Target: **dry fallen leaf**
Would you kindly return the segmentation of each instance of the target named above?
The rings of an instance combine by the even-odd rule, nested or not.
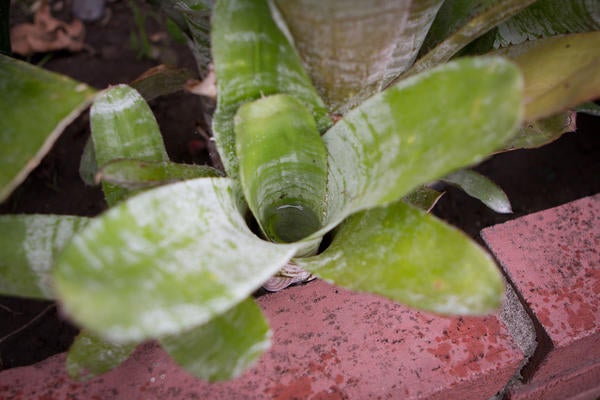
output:
[[[12,51],[17,54],[24,56],[38,53],[62,50],[66,50],[75,52],[83,50],[85,32],[83,23],[77,19],[70,23],[66,23],[55,18],[51,14],[47,1],[43,1],[35,14],[33,24],[25,23],[14,26],[11,30],[11,41]]]

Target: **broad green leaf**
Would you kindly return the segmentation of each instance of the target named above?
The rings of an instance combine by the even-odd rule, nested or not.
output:
[[[56,257],[74,234],[81,230],[88,222],[87,218],[74,216],[44,215],[30,214],[32,215],[0,215],[0,278],[0,293],[4,295],[27,297],[42,299],[53,299],[53,294],[50,273]]]
[[[102,338],[119,343],[138,341],[182,332],[200,325],[230,309],[247,297],[292,257],[300,245],[278,245],[260,240],[248,228],[233,195],[233,182],[227,178],[200,178],[152,189],[122,202],[91,222],[82,232],[74,237],[58,259],[53,274],[56,292],[65,312],[81,325]]]
[[[574,108],[578,112],[596,116],[600,116],[600,105],[597,104],[592,102],[588,102],[581,104]]]
[[[516,135],[509,140],[505,145],[503,150],[513,150],[523,148],[536,148],[549,143],[559,138],[562,134],[575,131],[576,127],[576,112],[568,111],[532,122],[525,122]]]
[[[327,182],[327,152],[310,111],[299,101],[292,96],[284,94],[277,94],[243,104],[235,115],[236,152],[239,159],[241,182],[246,201],[267,237],[276,242],[294,242],[304,238],[320,229],[324,212]]]
[[[83,329],[78,335],[69,349],[66,361],[66,365],[67,371],[70,377],[77,380],[87,380],[116,368],[130,356],[136,348],[137,344],[116,344],[108,342]]]
[[[448,175],[442,178],[443,181],[456,186],[461,189],[470,196],[479,200],[491,209],[499,213],[513,213],[510,202],[504,191],[488,178],[472,170],[464,169]]]
[[[451,35],[439,43],[416,62],[406,75],[410,75],[430,69],[449,60],[467,45],[499,24],[517,13],[537,0],[501,0],[493,2],[485,2],[483,6],[476,8],[480,12],[471,18]]]
[[[297,264],[323,279],[353,290],[371,292],[414,307],[445,314],[480,314],[490,312],[500,305],[503,289],[502,278],[491,256],[458,230],[429,215],[402,202],[398,202],[386,207],[375,208],[352,215],[339,227],[331,244],[322,254],[311,258],[297,259]]]
[[[430,0],[414,2],[407,0],[390,1],[386,0],[365,1],[359,0],[309,0],[293,1],[277,0],[276,4],[293,38],[293,42],[301,57],[313,82],[323,97],[330,110],[343,114],[380,89],[383,82],[389,75],[398,75],[398,70],[402,70],[413,61],[417,51],[442,0]]]
[[[84,84],[0,54],[0,116],[0,188],[0,202],[4,201],[11,193],[39,163],[52,146],[62,132],[91,102],[95,92]]]
[[[160,339],[161,344],[174,360],[178,364],[194,375],[209,382],[233,379],[240,375],[259,358],[261,354],[269,348],[271,333],[268,323],[261,310],[252,299],[247,299],[232,309],[212,319],[205,324],[178,335]]]
[[[144,189],[163,185],[183,180],[204,177],[215,177],[224,176],[221,172],[211,167],[202,165],[193,165],[181,164],[168,161],[157,161],[153,162],[134,160],[117,160],[105,164],[98,173],[96,177],[98,180],[109,183],[113,185],[131,190]]]
[[[525,119],[532,121],[552,115],[600,96],[600,38],[600,31],[547,38],[499,50],[495,54],[508,57],[514,61],[522,71],[525,81]]]
[[[494,37],[494,48],[504,47],[551,36],[564,34],[589,32],[600,29],[600,2],[596,0],[539,0],[498,26],[496,30],[492,33]]]
[[[145,72],[129,85],[140,93],[145,100],[149,101],[157,97],[177,92],[184,89],[184,84],[195,76],[189,70],[167,66],[168,65],[161,64]]]
[[[442,197],[444,193],[433,189],[426,186],[420,186],[401,198],[404,202],[412,206],[423,210],[429,212],[434,207],[438,200]]]
[[[100,167],[109,162],[119,159],[137,159],[145,161],[169,161],[158,125],[150,108],[140,94],[134,89],[126,85],[116,85],[99,94],[91,109],[90,116],[93,144],[97,165]],[[128,195],[128,191],[109,184],[102,184],[106,200],[110,207]]]
[[[273,94],[284,93],[291,94],[303,103],[313,113],[319,132],[324,132],[331,124],[327,109],[312,85],[294,49],[273,20],[268,2],[264,0],[223,0],[216,4],[212,17],[212,30],[211,34],[213,58],[218,88],[218,98],[217,107],[213,120],[213,130],[217,146],[227,174],[236,180],[238,176],[238,163],[235,151],[233,118],[239,106],[243,103]]]
[[[419,185],[428,183],[465,166],[479,162],[509,139],[520,125],[522,112],[521,98],[522,82],[518,69],[511,63],[499,58],[477,58],[459,60],[409,78],[373,97],[351,112],[328,131],[323,137],[329,153],[328,204],[327,222],[330,228],[354,212],[396,201]]]

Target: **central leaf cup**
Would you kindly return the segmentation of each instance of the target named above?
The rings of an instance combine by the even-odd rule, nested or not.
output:
[[[275,242],[293,242],[303,239],[321,228],[324,211],[327,180],[327,152],[318,130],[312,114],[304,104],[292,96],[285,94],[278,94],[261,98],[243,105],[237,111],[234,121],[236,152],[239,159],[241,183],[246,200],[266,237]]]

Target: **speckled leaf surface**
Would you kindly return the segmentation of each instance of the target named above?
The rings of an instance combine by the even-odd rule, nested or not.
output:
[[[109,371],[116,367],[128,358],[135,349],[138,344],[128,344],[120,345],[108,342],[83,329],[75,339],[68,352],[66,362],[67,371],[70,377],[77,380],[86,380]]]
[[[122,159],[105,164],[96,175],[96,179],[119,187],[133,190],[153,187],[172,183],[183,180],[204,177],[216,177],[223,176],[222,172],[208,166],[200,165],[183,164],[167,161],[150,161],[126,160]]]
[[[477,58],[459,60],[407,79],[368,100],[331,128],[323,137],[329,153],[328,208],[326,223],[334,225],[353,212],[393,202],[419,185],[428,183],[462,167],[479,162],[513,136],[521,122],[522,108],[521,101],[522,81],[518,69],[512,64],[500,58]]]
[[[442,180],[453,185],[458,187],[470,196],[479,200],[491,209],[499,213],[512,213],[511,203],[503,190],[488,178],[472,170],[464,169],[448,175],[442,178]]]
[[[300,245],[278,245],[260,240],[248,228],[232,194],[233,184],[229,178],[199,178],[153,189],[133,197],[110,209],[100,217],[95,219],[69,243],[57,261],[53,274],[56,291],[66,314],[95,334],[111,341],[122,343],[178,333],[195,327],[226,311],[246,298],[293,256]]]
[[[0,188],[0,202],[6,199],[11,193],[39,163],[42,158],[49,150],[62,132],[91,102],[95,92],[84,84],[0,54],[0,116]]]
[[[232,379],[239,376],[260,357],[262,353],[270,347],[271,332],[267,321],[258,305],[251,299],[247,299],[235,307],[211,320],[207,323],[191,330],[178,335],[161,339],[161,344],[170,355],[177,363],[195,376],[210,382]]]
[[[36,298],[41,299],[53,299],[53,295],[50,275],[54,260],[71,238],[87,224],[89,220],[83,217],[54,215],[28,214],[30,215],[6,215],[0,216],[0,277],[0,292],[4,295]]]
[[[502,278],[491,256],[458,230],[429,215],[398,201],[390,206],[371,209],[351,216],[338,229],[330,246],[320,255],[310,258],[296,260],[297,264],[325,280],[353,290],[375,293],[417,308],[445,314],[480,314],[490,312],[500,305],[503,289]]]
[[[213,130],[218,150],[228,175],[237,180],[238,174],[238,163],[235,153],[235,138],[233,124],[233,118],[240,104],[273,94],[282,93],[291,94],[303,103],[314,116],[319,132],[324,132],[331,123],[326,107],[303,68],[299,57],[273,19],[267,0],[250,1],[246,0],[223,0],[216,3],[212,17],[212,52],[218,88],[218,98],[217,107],[213,119]]]
[[[137,159],[145,161],[169,161],[157,122],[150,108],[141,95],[134,89],[126,85],[117,85],[106,90],[99,95],[91,108],[90,117],[93,144],[97,166],[101,167],[108,162],[119,159]],[[111,206],[124,198],[128,195],[128,191],[105,183],[103,187],[107,203]]]
[[[494,53],[508,57],[514,61],[522,71],[525,81],[525,118],[532,121],[549,116],[600,96],[600,38],[600,31],[553,37],[525,43],[499,50]]]

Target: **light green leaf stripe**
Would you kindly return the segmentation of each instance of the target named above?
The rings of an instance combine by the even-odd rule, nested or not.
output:
[[[371,292],[417,308],[444,314],[481,314],[491,312],[500,305],[504,284],[492,258],[481,248],[456,229],[419,210],[413,208],[400,201],[386,207],[376,208],[352,215],[341,225],[329,247],[321,254],[314,257],[295,260],[298,265],[326,280],[353,290]]]
[[[276,242],[296,242],[321,228],[327,183],[327,152],[310,111],[299,101],[290,95],[277,94],[246,103],[239,108],[235,118],[236,148],[240,165],[240,176],[245,198],[267,237]]]
[[[107,163],[99,172],[96,177],[98,179],[116,186],[132,190],[149,188],[176,182],[183,180],[204,177],[216,177],[223,176],[222,172],[211,167],[202,165],[181,164],[168,161],[160,161],[118,160]]]
[[[479,200],[491,209],[499,213],[512,213],[511,203],[503,190],[488,178],[472,170],[464,169],[448,175],[442,178],[443,181],[458,187],[470,196]]]
[[[128,358],[136,348],[137,344],[130,344],[120,345],[108,342],[83,329],[75,339],[73,343],[69,349],[66,361],[66,366],[69,376],[74,379],[84,381],[109,371],[115,368]]]
[[[233,182],[227,178],[199,178],[153,189],[126,200],[92,221],[85,230],[73,238],[58,260],[53,274],[56,291],[66,313],[93,333],[107,340],[119,343],[143,340],[185,331],[205,323],[215,316],[227,311],[248,296],[288,261],[301,245],[278,245],[260,240],[248,228],[232,194]]]
[[[39,163],[63,131],[91,102],[95,92],[85,84],[81,83],[32,65],[0,54],[0,202],[4,201],[11,193]]]
[[[108,162],[119,159],[136,159],[146,161],[169,161],[158,125],[150,108],[141,95],[134,89],[126,85],[117,85],[106,90],[98,96],[91,109],[90,116],[93,144],[97,166],[101,167]],[[103,188],[107,203],[111,206],[126,197],[129,192],[125,189],[120,188],[104,183]]]
[[[29,215],[0,215],[0,277],[0,293],[4,295],[45,299],[54,299],[50,274],[56,257],[74,234],[83,229],[89,220],[83,217],[54,215],[44,215],[33,214]]]
[[[327,109],[309,79],[296,52],[273,20],[268,2],[264,0],[223,0],[216,3],[212,17],[212,52],[218,88],[218,103],[213,119],[213,129],[217,146],[227,173],[235,180],[238,175],[238,163],[235,151],[233,118],[239,106],[244,103],[261,97],[279,93],[288,93],[300,100],[313,113],[319,132],[324,132],[331,124]]]
[[[238,377],[250,366],[255,363],[262,353],[270,347],[271,332],[268,323],[261,310],[252,299],[248,299],[228,311],[214,318],[205,324],[176,336],[170,336],[159,341],[175,362],[197,377],[210,382],[232,379]]]
[[[323,137],[329,154],[328,202],[327,229],[342,221],[347,216],[357,211],[393,202],[419,185],[428,183],[462,167],[479,162],[499,147],[515,133],[521,121],[522,109],[522,81],[518,69],[512,64],[500,58],[475,58],[456,61],[407,79],[368,100],[331,128]]]

